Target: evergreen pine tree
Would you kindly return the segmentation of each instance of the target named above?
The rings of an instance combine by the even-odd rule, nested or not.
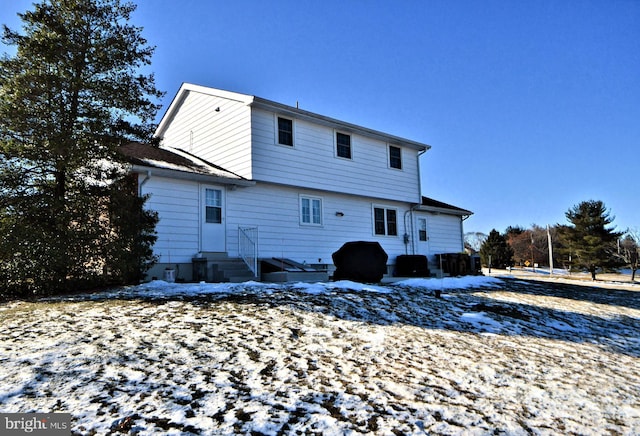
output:
[[[136,6],[117,0],[45,0],[21,15],[24,35],[4,27],[3,43],[16,47],[16,55],[0,58],[0,247],[0,280],[16,292],[44,293],[67,288],[72,285],[85,286],[100,283],[110,266],[104,252],[114,239],[137,237],[121,233],[123,226],[115,224],[113,207],[127,202],[114,199],[127,191],[115,189],[117,183],[127,177],[124,165],[119,165],[118,146],[134,140],[148,140],[153,130],[151,123],[159,107],[153,101],[163,95],[155,87],[153,75],[139,75],[138,70],[149,64],[153,50],[141,35],[141,29],[127,23]],[[134,231],[147,246],[153,239],[154,214],[146,215],[139,201],[127,212],[138,223]]]
[[[486,266],[490,266],[498,268],[505,268],[512,265],[513,259],[513,251],[509,245],[508,245],[506,237],[500,234],[497,230],[493,229],[480,248],[480,255],[482,264]]]
[[[619,262],[614,255],[618,239],[623,233],[613,231],[615,227],[607,227],[615,220],[610,215],[602,201],[589,200],[582,202],[568,210],[565,215],[571,224],[560,228],[565,248],[570,251],[574,266],[585,268],[591,273],[592,279],[596,280],[597,270],[619,266]]]

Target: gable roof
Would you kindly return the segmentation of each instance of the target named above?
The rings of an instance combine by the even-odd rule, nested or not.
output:
[[[120,152],[133,167],[134,171],[138,170],[145,171],[153,169],[156,174],[179,179],[201,180],[214,181],[220,183],[251,186],[255,183],[221,167],[206,161],[180,149],[165,146],[161,148],[147,144],[133,142],[120,147]]]
[[[424,211],[455,215],[463,216],[467,216],[473,215],[473,212],[427,197],[423,196],[422,197],[421,205],[416,210]]]
[[[155,133],[155,137],[162,137],[165,131],[189,92],[196,92],[208,95],[220,97],[240,102],[248,106],[271,111],[298,119],[302,119],[344,131],[384,141],[392,144],[401,145],[413,148],[419,151],[426,151],[432,147],[426,144],[367,128],[329,117],[255,96],[227,91],[188,83],[183,83],[161,120]]]

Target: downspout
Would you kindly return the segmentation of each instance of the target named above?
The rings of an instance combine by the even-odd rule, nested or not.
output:
[[[142,197],[142,189],[143,187],[148,181],[151,177],[151,170],[147,170],[145,178],[140,182],[139,187],[139,197]]]
[[[418,152],[417,157],[417,165],[418,175],[419,199],[418,204],[420,205],[422,201],[422,195],[421,176],[420,157],[430,149],[427,148],[423,150]]]
[[[411,236],[412,254],[415,255],[416,253],[415,230],[414,226],[415,226],[414,212],[417,208],[421,206],[422,202],[422,190],[420,164],[420,157],[430,149],[426,148],[423,150],[418,152],[417,157],[418,182],[419,194],[419,199],[418,203],[412,206],[409,212],[411,217],[411,227],[410,225],[411,232]]]
[[[461,216],[460,225],[461,245],[462,247],[461,252],[465,252],[464,237],[464,231],[463,222],[471,216],[472,215],[463,215]]]
[[[421,204],[413,204],[410,209],[405,212],[404,218],[405,228],[405,233],[409,230],[411,231],[405,234],[405,253],[409,255],[408,248],[409,240],[411,243],[411,254],[414,255],[416,254],[416,243],[414,235],[415,235],[415,225],[414,212]],[[407,215],[411,216],[410,217],[410,226],[407,225]]]
[[[408,255],[409,251],[408,247],[410,240],[412,247],[412,253],[410,254],[415,254],[415,251],[413,247],[414,244],[413,239],[413,216],[412,211],[415,206],[411,206],[411,208],[404,213],[404,226],[405,232],[403,240],[405,247],[405,254]],[[407,215],[410,215],[410,225],[411,226],[407,225]]]

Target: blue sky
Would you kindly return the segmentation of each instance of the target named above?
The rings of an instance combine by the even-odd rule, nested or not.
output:
[[[168,105],[183,81],[255,95],[314,112],[432,145],[421,161],[423,194],[475,212],[465,223],[465,231],[503,231],[508,227],[566,223],[565,211],[584,200],[603,200],[614,216],[617,229],[640,228],[640,0],[441,1],[288,1],[140,0],[132,22],[145,28],[143,34],[156,49],[152,67],[159,88],[167,92],[163,105]],[[0,6],[0,21],[16,29],[20,24],[15,14],[31,7],[32,0],[3,0]]]

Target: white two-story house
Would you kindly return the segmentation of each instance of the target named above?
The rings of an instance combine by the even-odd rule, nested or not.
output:
[[[184,83],[159,124],[155,135],[161,139],[160,149],[138,143],[127,146],[125,152],[133,163],[132,171],[138,174],[140,194],[150,194],[147,207],[159,212],[158,239],[154,247],[159,262],[149,275],[161,277],[164,267],[178,268],[178,277],[191,280],[192,259],[201,256],[211,259],[243,258],[259,278],[259,259],[288,258],[302,264],[332,267],[332,254],[348,241],[378,241],[388,255],[391,267],[399,254],[424,254],[432,261],[435,254],[463,251],[463,221],[471,212],[424,197],[421,192],[419,157],[431,146],[257,97]]]

